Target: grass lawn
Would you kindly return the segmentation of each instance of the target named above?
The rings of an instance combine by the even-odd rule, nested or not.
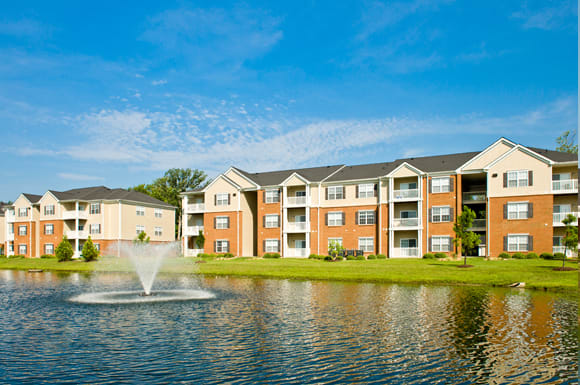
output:
[[[538,260],[494,260],[488,261],[477,258],[469,258],[468,263],[475,266],[467,269],[456,268],[463,261],[446,261],[415,259],[400,259],[332,262],[304,259],[268,259],[238,258],[230,260],[211,260],[197,264],[198,258],[174,258],[165,261],[162,271],[168,273],[196,274],[308,280],[325,280],[391,283],[458,284],[467,284],[497,286],[506,286],[515,282],[526,282],[526,288],[543,289],[562,291],[578,291],[578,271],[552,271],[554,267],[561,266],[562,261]],[[87,263],[80,261],[75,261],[60,263],[55,259],[11,259],[1,258],[0,269],[16,269],[20,270],[39,269],[58,271],[87,271],[120,272],[133,271],[130,261],[123,259],[105,258],[98,262]],[[578,267],[576,262],[566,262],[567,267]]]

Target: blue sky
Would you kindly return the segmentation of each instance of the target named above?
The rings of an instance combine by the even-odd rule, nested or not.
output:
[[[417,0],[402,2],[360,1],[249,2],[124,1],[74,2],[3,2],[0,8],[0,124],[1,137],[0,200],[14,200],[20,192],[42,193],[47,189],[62,189],[103,184],[114,188],[149,182],[171,167],[199,168],[213,176],[234,164],[251,172],[342,163],[353,164],[386,161],[404,157],[480,150],[501,136],[529,145],[554,149],[556,137],[563,131],[577,128],[578,19],[576,1],[544,1],[536,2]]]

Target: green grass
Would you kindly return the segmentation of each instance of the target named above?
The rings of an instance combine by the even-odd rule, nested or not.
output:
[[[165,260],[162,272],[171,273],[216,275],[307,280],[326,280],[364,282],[440,284],[455,284],[505,286],[515,282],[525,282],[527,288],[563,291],[576,291],[578,287],[578,271],[559,272],[552,269],[561,265],[562,261],[536,260],[494,260],[488,261],[476,258],[467,260],[474,267],[466,269],[457,268],[463,261],[445,261],[414,259],[404,259],[328,262],[306,259],[263,259],[239,258],[228,260],[211,260],[196,265],[197,258],[178,258]],[[61,271],[91,272],[95,271],[112,272],[120,272],[133,271],[130,262],[124,259],[106,258],[98,262],[89,263],[77,261],[59,263],[56,259],[0,259],[0,269],[39,269]],[[577,263],[567,262],[566,266],[577,267]]]

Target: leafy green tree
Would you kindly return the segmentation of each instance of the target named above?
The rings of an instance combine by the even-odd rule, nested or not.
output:
[[[560,136],[556,140],[558,147],[555,149],[558,151],[571,153],[578,154],[578,144],[576,139],[577,135],[577,130],[572,131],[566,131]]]
[[[468,207],[464,205],[462,214],[457,219],[453,226],[453,230],[455,233],[454,245],[457,247],[461,247],[461,251],[464,256],[464,266],[467,266],[467,252],[478,246],[481,241],[477,234],[468,230],[471,227],[476,216],[475,212]]]
[[[59,261],[59,262],[68,261],[72,260],[72,258],[74,254],[74,250],[72,246],[68,240],[67,236],[65,235],[55,250],[55,254]]]
[[[339,255],[342,257],[344,249],[344,248],[339,242],[335,241],[331,241],[329,245],[328,249],[329,254],[336,260]]]
[[[98,259],[100,253],[97,249],[92,241],[91,237],[89,235],[88,239],[83,246],[82,253],[83,259],[87,262],[94,261]]]
[[[204,247],[205,241],[205,237],[202,230],[200,230],[195,242],[198,247],[198,249],[203,249]]]
[[[150,241],[150,237],[144,232],[140,232],[137,236],[133,241],[134,244],[148,244]]]
[[[565,247],[562,267],[566,266],[565,265],[566,255],[567,249],[577,253],[578,247],[578,232],[577,219],[573,214],[568,214],[568,216],[561,221],[565,226],[565,235],[563,241]]]

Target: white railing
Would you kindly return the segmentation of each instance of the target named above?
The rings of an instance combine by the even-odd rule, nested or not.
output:
[[[576,179],[572,179],[568,180],[564,180],[552,181],[552,191],[555,192],[570,192],[577,193],[578,191],[578,180]]]
[[[191,257],[195,257],[199,254],[204,252],[204,249],[186,249],[185,256]]]
[[[563,212],[559,213],[553,213],[553,225],[565,226],[564,225],[562,222],[569,214],[573,215],[576,218],[578,218],[578,212]]]
[[[464,192],[462,195],[464,204],[465,203],[469,203],[484,202],[486,201],[486,192]]]
[[[84,239],[88,238],[88,231],[85,230],[81,231],[76,231],[70,230],[66,232],[67,237],[70,239]]]
[[[566,257],[573,257],[574,255],[572,251],[564,246],[553,246],[553,254],[558,253],[564,253],[565,249],[566,251]]]
[[[202,212],[205,210],[205,206],[204,203],[195,203],[193,204],[188,204],[187,207],[187,212],[192,212],[190,213],[198,212]]]
[[[306,196],[288,196],[287,199],[287,204],[290,206],[295,206],[306,205]]]
[[[480,228],[478,229],[485,228],[486,228],[486,219],[474,219],[472,224],[470,228],[468,229],[473,229]]]
[[[202,225],[198,225],[196,226],[188,226],[186,229],[186,234],[184,235],[194,236],[199,235],[200,230],[201,231],[203,232],[204,230],[204,226]]]
[[[15,215],[11,210],[7,210],[5,213],[6,222],[10,223],[15,222]]]
[[[404,189],[402,190],[394,190],[393,192],[393,196],[394,200],[398,200],[411,199],[418,198],[419,194],[419,190],[417,189]]]
[[[12,234],[8,234],[7,237],[7,241],[14,241],[14,233],[10,233]]]
[[[397,258],[397,257],[401,258],[408,257],[419,257],[418,248],[395,248],[397,247],[393,248],[393,257]]]
[[[289,222],[288,221],[286,230],[289,232],[302,232],[306,231],[308,227],[308,223],[306,222]]]
[[[65,212],[64,210],[62,216],[64,220],[75,219],[87,219],[89,214],[85,211],[67,210]]]
[[[419,225],[419,219],[417,218],[394,218],[393,221],[393,227],[415,227]]]
[[[307,255],[307,249],[305,248],[288,248],[287,251],[286,256],[289,257],[306,257]]]

